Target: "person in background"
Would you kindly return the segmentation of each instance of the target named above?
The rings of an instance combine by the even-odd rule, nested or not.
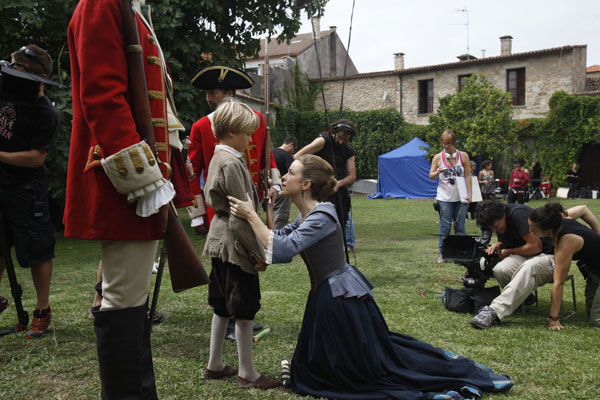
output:
[[[555,267],[549,317],[549,330],[561,330],[562,328],[559,317],[561,307],[564,284],[569,273],[572,261],[576,261],[579,268],[586,281],[585,291],[587,316],[591,325],[600,327],[600,223],[586,205],[576,206],[565,211],[559,203],[550,203],[534,210],[529,215],[530,230],[537,236],[555,240],[554,257]],[[581,218],[590,226],[588,227],[576,221],[577,218]]]
[[[532,188],[534,189],[538,189],[540,188],[541,180],[541,176],[542,170],[541,165],[539,161],[537,161],[532,164],[530,171],[531,180],[530,183]]]
[[[467,215],[468,205],[471,201],[472,189],[470,161],[469,157],[466,152],[460,151],[456,149],[456,134],[450,130],[446,130],[441,134],[440,139],[443,151],[439,153],[433,158],[429,176],[433,180],[439,178],[437,190],[436,201],[439,205],[440,223],[440,232],[438,248],[438,256],[437,263],[440,264],[445,262],[442,255],[442,249],[443,239],[450,234],[453,224],[455,234],[465,234],[465,224]],[[466,203],[462,202],[458,187],[457,178],[465,178],[467,189]]]
[[[354,251],[354,250],[356,243],[355,232],[354,225],[352,217],[352,213],[353,212],[349,211],[348,219],[346,223],[345,228],[346,245],[348,249],[348,251]]]
[[[525,194],[530,178],[529,174],[525,168],[525,161],[521,156],[514,161],[514,169],[512,170],[509,182],[509,188],[508,192],[507,201],[510,204],[517,203],[524,204],[527,199]]]
[[[23,104],[0,101],[0,208],[9,249],[14,245],[17,259],[21,267],[30,269],[37,296],[37,301],[32,322],[25,334],[25,338],[38,338],[48,333],[52,315],[49,302],[55,243],[54,235],[49,210],[48,187],[48,170],[44,162],[60,128],[60,118],[50,99],[44,95],[44,84],[40,84],[33,104]],[[48,78],[52,71],[52,59],[48,53],[36,45],[31,44],[23,47],[11,54],[11,68]],[[0,313],[9,306],[9,300],[0,295]],[[4,259],[0,256],[0,280],[5,267]]]
[[[551,281],[554,269],[552,241],[547,238],[539,239],[529,230],[528,219],[531,209],[525,205],[517,204],[505,204],[495,200],[487,200],[478,204],[476,215],[478,225],[482,230],[487,229],[497,234],[498,241],[489,247],[486,251],[488,255],[497,254],[500,261],[493,267],[493,276],[503,288],[501,294],[495,298],[489,306],[482,307],[479,312],[470,322],[473,327],[479,329],[486,329],[509,316],[522,304],[528,305],[533,303],[536,299],[531,293],[539,287]]]
[[[293,155],[296,151],[299,143],[295,137],[287,137],[281,146],[272,150],[274,159],[281,177],[286,174],[290,165],[294,160]],[[279,229],[284,226],[289,222],[289,216],[291,200],[287,197],[279,196],[276,200],[274,206],[274,225],[275,229]]]
[[[495,197],[495,187],[496,189],[494,171],[492,170],[493,166],[492,161],[488,160],[484,160],[481,165],[481,169],[478,175],[478,182],[479,182],[483,200],[494,199]]]
[[[569,186],[568,198],[574,198],[578,197],[578,192],[579,172],[579,168],[577,163],[573,163],[572,169],[568,170],[566,175]]]
[[[345,227],[351,207],[351,200],[349,192],[349,188],[356,180],[355,150],[349,142],[352,140],[356,133],[355,125],[351,121],[344,119],[340,119],[333,124],[329,132],[322,134],[312,142],[304,147],[295,154],[294,159],[306,154],[314,154],[326,160],[335,170],[335,174],[337,183],[332,194],[329,196],[328,201],[335,205],[340,223]]]

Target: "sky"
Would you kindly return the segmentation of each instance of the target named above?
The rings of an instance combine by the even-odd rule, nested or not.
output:
[[[405,68],[439,64],[458,61],[456,56],[467,53],[467,14],[468,20],[469,53],[480,58],[484,48],[486,57],[500,55],[500,36],[512,35],[512,53],[518,53],[571,45],[587,45],[587,66],[600,64],[600,0],[495,0],[462,1],[446,0],[355,0],[355,6],[349,55],[360,73],[394,70],[393,53],[405,52]],[[330,0],[321,21],[321,30],[326,30],[333,24],[346,48],[353,0]],[[312,32],[311,23],[304,12],[300,33]],[[458,12],[459,8],[468,12]]]

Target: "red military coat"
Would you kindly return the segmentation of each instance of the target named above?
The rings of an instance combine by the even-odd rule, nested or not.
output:
[[[188,149],[188,154],[194,170],[196,178],[192,183],[192,190],[195,196],[201,192],[199,177],[202,171],[205,183],[206,181],[209,165],[214,153],[214,147],[219,141],[215,138],[212,127],[211,120],[213,113],[200,119],[193,124],[190,134],[190,143]],[[260,172],[265,166],[264,150],[265,136],[265,120],[260,112],[255,111],[260,120],[259,128],[252,135],[250,143],[246,150],[245,156],[252,181],[255,185],[259,185],[260,176]],[[271,154],[270,168],[277,168],[272,152]],[[214,210],[207,208],[210,220],[214,214]],[[259,189],[259,195],[262,201],[262,193]]]
[[[154,240],[162,237],[159,215],[142,218],[135,214],[136,203],[127,203],[125,195],[119,194],[110,182],[100,164],[100,158],[106,157],[140,141],[129,104],[127,67],[121,30],[121,17],[116,0],[82,0],[76,8],[68,29],[68,38],[72,75],[73,121],[67,180],[66,204],[64,216],[65,236],[92,240]],[[144,66],[156,141],[161,160],[167,162],[168,144],[165,84],[163,71],[157,47],[151,41],[151,34],[138,17],[137,24],[143,51]]]

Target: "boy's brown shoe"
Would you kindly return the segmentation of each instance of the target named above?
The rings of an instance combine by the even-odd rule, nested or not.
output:
[[[263,375],[261,375],[258,379],[254,381],[249,381],[239,376],[237,378],[237,384],[239,388],[256,388],[265,390],[277,387],[282,385],[281,380],[273,379]]]

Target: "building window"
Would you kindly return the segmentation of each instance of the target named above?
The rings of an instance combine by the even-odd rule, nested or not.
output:
[[[464,75],[459,75],[458,78],[458,92],[462,92],[462,91],[466,85],[466,79],[472,76],[472,74],[466,74]]]
[[[507,91],[511,93],[513,106],[521,106],[525,105],[525,68],[521,68],[519,69],[515,69],[507,70]]]
[[[433,113],[433,79],[418,81],[419,87],[419,114],[428,114]]]

